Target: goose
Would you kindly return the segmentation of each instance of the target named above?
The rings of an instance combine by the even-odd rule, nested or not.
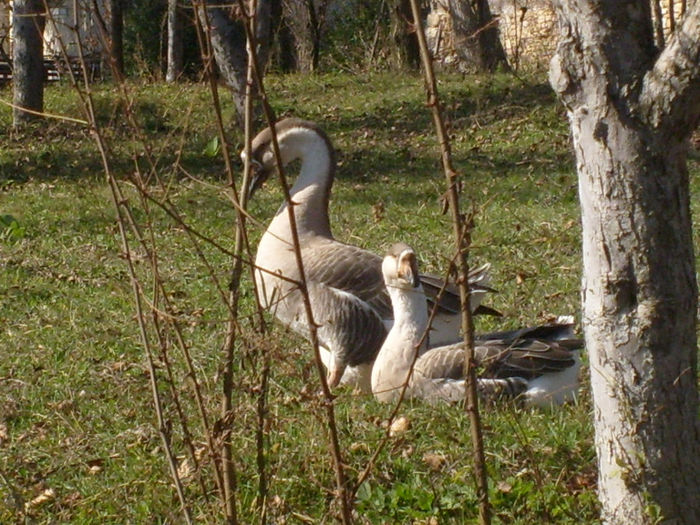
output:
[[[391,298],[394,315],[394,323],[375,360],[371,374],[371,386],[374,397],[383,402],[395,400],[403,389],[404,384],[408,381],[405,396],[433,400],[459,401],[464,399],[465,393],[463,370],[465,351],[463,343],[454,344],[427,349],[422,337],[428,325],[428,314],[422,285],[419,278],[416,254],[407,244],[398,243],[391,247],[382,264],[384,279]],[[477,366],[482,369],[477,388],[480,394],[486,397],[501,395],[513,397],[522,396],[527,404],[536,405],[560,404],[573,397],[577,389],[580,364],[577,350],[582,347],[582,341],[572,336],[572,325],[555,325],[523,329],[519,331],[496,333],[477,339],[474,356]]]
[[[392,308],[382,275],[382,258],[377,254],[337,240],[332,236],[328,212],[329,200],[336,167],[335,151],[326,133],[315,123],[295,118],[286,118],[274,124],[283,166],[297,159],[301,161],[300,172],[290,190],[308,290],[329,386],[334,387],[342,381],[369,393],[371,367],[392,323]],[[308,338],[309,330],[301,294],[297,285],[299,274],[294,252],[287,205],[284,201],[259,241],[255,261],[255,283],[262,305],[271,311],[277,319],[294,331]],[[433,344],[458,341],[460,323],[459,296],[455,286],[449,285],[440,303],[430,336]],[[254,172],[248,192],[251,198],[275,169],[271,128],[266,128],[253,139],[250,160]],[[476,310],[489,287],[488,265],[484,265],[470,274],[472,310]],[[432,302],[442,287],[443,280],[436,276],[422,275],[421,279]],[[495,313],[490,309],[481,307],[486,313]],[[245,162],[245,151],[240,156]]]

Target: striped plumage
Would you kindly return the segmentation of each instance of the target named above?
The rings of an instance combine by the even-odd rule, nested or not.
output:
[[[338,384],[347,366],[356,367],[352,376],[361,388],[369,389],[369,372],[371,365],[385,338],[392,318],[391,302],[385,288],[381,270],[382,258],[366,250],[335,240],[332,235],[328,215],[329,198],[336,165],[334,150],[326,134],[314,123],[292,118],[279,121],[275,127],[283,165],[297,159],[301,160],[300,172],[290,190],[312,308],[315,322],[319,325],[318,333],[331,386]],[[292,238],[287,204],[283,203],[261,238],[256,256],[256,285],[265,307],[270,309],[280,321],[302,335],[308,336],[308,325],[300,292],[295,284],[277,276],[299,281],[299,274],[292,246]],[[253,139],[251,161],[256,171],[250,190],[251,195],[275,171],[275,159],[272,149],[270,129],[265,129]],[[455,308],[454,287],[447,289],[446,298],[440,308],[431,337],[437,342],[452,342],[458,339],[459,310]],[[473,285],[472,308],[476,308],[487,290],[487,268],[483,267],[469,278]],[[429,276],[431,290],[438,291],[440,278]]]

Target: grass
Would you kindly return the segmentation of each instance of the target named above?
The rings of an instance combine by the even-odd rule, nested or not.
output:
[[[37,523],[178,523],[182,520],[155,423],[146,365],[114,211],[93,140],[81,125],[50,120],[19,133],[10,133],[10,111],[2,109],[0,124],[5,137],[0,147],[0,342],[0,523],[18,523],[29,517]],[[560,314],[579,314],[580,247],[576,182],[565,117],[547,86],[536,78],[523,83],[507,76],[464,78],[445,75],[439,83],[451,127],[455,165],[464,176],[463,203],[478,210],[472,260],[491,262],[496,294],[489,301],[505,318],[479,320],[479,331],[545,322]],[[399,238],[416,247],[427,270],[444,271],[452,250],[451,225],[437,202],[444,190],[433,132],[419,77],[385,73],[369,75],[276,76],[268,79],[267,87],[278,115],[292,114],[321,122],[338,147],[340,166],[330,207],[336,237],[380,252]],[[254,309],[250,279],[243,282],[242,335],[236,367],[236,412],[228,423],[235,444],[241,522],[257,522],[256,391],[264,351],[274,360],[264,437],[269,478],[268,521],[277,523],[332,522],[333,474],[308,344],[274,325],[262,342],[247,328]],[[96,107],[109,146],[111,167],[122,181],[152,153],[158,172],[168,183],[168,198],[192,226],[229,248],[233,245],[234,212],[226,196],[222,159],[209,153],[216,131],[207,87],[195,83],[176,86],[128,84],[138,132],[125,124],[128,107],[111,85],[96,86]],[[578,403],[550,411],[496,405],[483,410],[493,513],[499,523],[596,523],[597,511],[590,400],[585,380]],[[465,523],[476,519],[467,418],[460,408],[412,402],[400,408],[411,427],[389,441],[368,481],[359,490],[355,506],[360,523]],[[206,405],[216,419],[226,313],[211,274],[181,228],[156,208],[147,213],[134,191],[124,184],[131,205],[144,228],[151,220],[163,279],[194,360]],[[390,408],[365,397],[343,391],[335,406],[350,476],[361,471],[383,434]],[[186,455],[172,396],[180,397],[198,448],[202,446],[202,433],[181,355],[170,345],[178,387],[169,391],[158,355],[161,390],[177,456]],[[196,520],[203,523],[221,522],[209,461],[201,458],[206,491],[188,478],[185,489]],[[68,86],[51,85],[46,94],[46,111],[81,118],[81,105]],[[282,200],[278,186],[270,183],[250,207],[263,226]],[[199,246],[224,289],[231,263],[227,255],[204,242]],[[153,284],[146,259],[136,257],[137,272],[147,290]],[[694,194],[698,194],[698,159],[691,161]],[[240,149],[241,136],[231,131],[232,150]],[[224,96],[224,116],[231,122],[231,102]],[[254,244],[262,230],[253,226],[250,233]],[[192,179],[173,169],[176,161]]]

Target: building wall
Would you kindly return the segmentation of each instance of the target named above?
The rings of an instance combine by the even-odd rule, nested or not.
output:
[[[53,2],[56,6],[50,9],[51,15],[47,21],[44,33],[44,53],[47,57],[54,56],[62,56],[62,42],[69,57],[78,57],[78,39],[73,29],[74,25],[74,19],[73,0],[65,0],[61,2]],[[100,52],[101,48],[99,40],[98,26],[89,10],[93,9],[84,1],[78,1],[80,14],[79,21],[80,40],[83,46],[84,53],[88,55]],[[3,2],[0,5],[0,42],[4,53],[11,57],[11,48],[12,2],[7,3]],[[105,17],[104,0],[96,0],[97,7],[102,11],[101,16]]]

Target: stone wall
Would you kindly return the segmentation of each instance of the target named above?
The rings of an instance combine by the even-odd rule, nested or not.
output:
[[[558,34],[557,19],[549,0],[488,0],[492,13],[497,19],[501,41],[511,66],[516,69],[544,69],[548,67],[549,61],[555,50]],[[432,0],[426,26],[426,33],[435,57],[440,62],[446,65],[456,65],[457,59],[452,47],[451,28],[450,18],[445,6],[446,0]],[[680,17],[682,0],[674,0],[673,19],[669,14],[669,1],[661,0],[661,5],[665,36],[670,35],[672,19],[677,22]]]

